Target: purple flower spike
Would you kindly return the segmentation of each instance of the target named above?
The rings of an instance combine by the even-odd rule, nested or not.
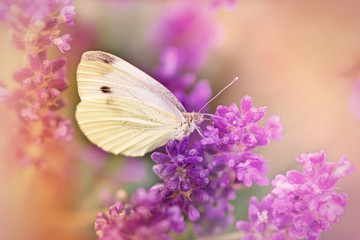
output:
[[[155,152],[150,156],[157,164],[153,167],[154,172],[164,181],[160,191],[163,197],[167,197],[176,198],[177,195],[182,195],[186,197],[186,202],[190,202],[193,200],[199,202],[207,201],[208,197],[207,193],[199,189],[204,187],[209,183],[208,172],[202,167],[203,158],[199,154],[200,151],[195,148],[187,150],[189,143],[189,137],[184,137],[181,141],[177,142],[172,140],[168,141],[166,147],[167,155],[162,153]]]
[[[157,48],[161,48],[164,46],[173,46],[179,48],[182,54],[184,64],[187,69],[197,68],[203,64],[210,49],[219,44],[222,40],[222,27],[214,18],[210,11],[209,11],[204,7],[202,2],[198,0],[186,0],[169,4],[164,11],[166,14],[162,15],[155,23],[151,29],[150,35],[150,39],[153,45]]]
[[[113,205],[109,208],[109,216],[103,213],[98,213],[95,222],[95,229],[98,239],[104,240],[121,239],[126,239],[130,236],[135,239],[156,239],[171,240],[170,234],[172,229],[175,233],[180,233],[184,231],[186,226],[184,220],[184,218],[179,207],[175,205],[170,207],[165,208],[160,205],[162,199],[155,188],[148,191],[139,188],[133,196],[133,201],[125,204],[118,202]]]
[[[271,140],[278,140],[282,139],[281,133],[283,128],[278,116],[273,116],[268,119],[265,127],[259,126],[258,122],[266,115],[267,107],[254,108],[252,99],[248,96],[244,96],[241,100],[240,111],[236,104],[232,104],[228,107],[222,106],[218,107],[215,114],[212,118],[214,122],[212,126],[208,126],[204,132],[206,138],[201,141],[205,148],[217,152],[217,156],[209,166],[211,168],[215,167],[219,169],[219,166],[228,167],[228,171],[235,172],[237,181],[242,182],[246,187],[250,187],[254,182],[260,185],[266,185],[270,182],[265,175],[270,168],[265,165],[267,161],[260,155],[251,152],[258,147],[268,145]],[[220,165],[220,158],[227,166]]]
[[[45,144],[48,140],[53,140],[70,141],[74,131],[71,126],[71,122],[60,115],[57,111],[65,106],[67,102],[64,98],[59,98],[61,93],[66,90],[69,85],[66,75],[66,58],[60,58],[52,60],[48,59],[47,53],[47,49],[54,45],[58,46],[61,52],[69,50],[70,48],[69,42],[71,38],[69,34],[65,34],[58,36],[61,32],[59,28],[64,23],[72,25],[75,15],[74,7],[71,0],[47,0],[21,1],[5,0],[0,5],[0,18],[6,21],[10,27],[10,39],[14,47],[21,52],[27,59],[24,63],[13,75],[13,79],[20,84],[18,88],[8,94],[6,98],[7,104],[11,109],[17,112],[22,121],[18,127],[22,131],[17,139],[20,141],[16,146],[16,155],[21,156],[29,154],[27,162],[37,164],[42,161],[38,155],[32,153],[39,152],[43,153],[41,158],[47,159],[45,154],[50,146]],[[23,129],[39,129],[36,131],[23,131]],[[0,99],[3,98],[0,90]],[[39,148],[35,151],[29,149],[34,149]]]
[[[273,188],[272,192],[259,203],[256,198],[251,198],[249,209],[249,222],[240,221],[236,223],[237,228],[246,234],[243,239],[300,239],[320,239],[320,235],[322,231],[330,230],[330,223],[334,223],[339,221],[339,216],[344,213],[344,208],[347,204],[348,196],[344,193],[339,193],[335,191],[337,189],[335,185],[340,178],[349,174],[353,171],[354,167],[344,155],[338,160],[337,169],[334,171],[335,165],[331,162],[327,162],[325,152],[321,151],[315,153],[303,154],[295,160],[303,164],[304,168],[302,173],[295,170],[287,172],[286,176],[278,174],[272,182]]]
[[[208,127],[204,132],[206,139],[201,140],[204,145],[211,145],[209,147],[217,149],[222,152],[226,151],[240,153],[252,150],[259,146],[263,146],[268,145],[271,139],[275,140],[279,140],[282,138],[281,133],[283,128],[278,116],[273,116],[268,119],[265,127],[257,126],[258,122],[263,118],[266,113],[267,109],[266,107],[254,108],[252,100],[249,96],[244,96],[241,101],[241,113],[235,104],[230,105],[230,107],[220,106],[218,107],[214,117],[212,117],[214,122],[213,126]]]

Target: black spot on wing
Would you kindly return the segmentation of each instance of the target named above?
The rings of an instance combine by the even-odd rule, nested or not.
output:
[[[111,91],[110,87],[106,86],[102,86],[100,89],[101,92],[107,94],[111,93]]]

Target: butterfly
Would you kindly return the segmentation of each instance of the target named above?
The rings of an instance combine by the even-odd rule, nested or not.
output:
[[[106,151],[116,154],[120,154],[128,156],[142,156],[151,151],[166,144],[170,139],[179,140],[193,132],[203,120],[203,114],[196,112],[188,113],[180,102],[166,87],[136,67],[118,57],[102,51],[88,51],[83,54],[77,70],[77,80],[79,96],[81,100],[76,109],[76,117],[79,127],[89,140]]]

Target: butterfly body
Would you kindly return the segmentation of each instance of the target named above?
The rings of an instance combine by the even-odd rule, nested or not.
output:
[[[129,156],[141,156],[165,144],[169,139],[180,139],[194,131],[203,118],[201,113],[188,113],[178,99],[166,88],[154,79],[134,66],[115,56],[101,51],[90,51],[83,54],[77,73],[78,88],[81,101],[77,107],[76,118],[81,129],[92,142],[107,151],[117,154],[121,154]]]

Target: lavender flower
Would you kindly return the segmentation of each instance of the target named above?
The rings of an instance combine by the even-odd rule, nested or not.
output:
[[[166,148],[167,154],[156,152],[151,155],[151,158],[157,163],[153,168],[154,172],[164,181],[159,187],[161,194],[164,198],[172,198],[183,209],[188,213],[190,220],[195,221],[200,216],[193,204],[202,203],[208,201],[208,197],[205,191],[201,190],[203,188],[209,183],[208,172],[201,166],[203,159],[199,154],[198,150],[195,148],[188,150],[189,138],[185,136],[179,143],[171,140],[167,143]]]
[[[270,224],[274,219],[272,212],[272,205],[275,199],[275,198],[272,194],[268,194],[259,202],[257,198],[253,197],[250,199],[249,210],[248,214],[250,222],[242,221],[238,221],[235,226],[240,230],[246,233],[242,240],[261,239],[284,239],[285,231],[278,231],[274,226]]]
[[[213,117],[214,122],[212,126],[208,126],[204,132],[205,138],[195,143],[194,147],[188,150],[189,138],[185,137],[179,143],[171,140],[166,145],[166,154],[155,152],[151,157],[157,163],[153,168],[154,172],[164,181],[156,186],[170,206],[177,205],[186,212],[190,220],[194,222],[195,235],[218,234],[231,225],[234,220],[233,213],[233,206],[229,203],[236,198],[237,185],[243,184],[248,187],[254,182],[264,186],[269,181],[265,175],[269,168],[264,165],[266,161],[262,156],[252,152],[258,146],[267,145],[271,139],[281,139],[282,125],[279,121],[279,117],[275,116],[269,118],[263,128],[256,124],[263,118],[266,112],[266,108],[253,108],[251,97],[245,96],[241,102],[241,115],[235,103],[228,108],[220,106]]]
[[[185,0],[181,1],[175,1],[167,6],[164,10],[164,14],[159,17],[152,27],[150,34],[150,40],[153,46],[161,51],[168,47],[173,47],[178,50],[179,55],[177,60],[182,67],[186,70],[196,69],[203,65],[210,50],[221,41],[222,26],[215,20],[211,12],[203,5],[202,1],[196,0]]]
[[[228,107],[222,106],[218,107],[215,114],[212,118],[214,122],[212,126],[207,126],[203,136],[207,137],[201,141],[205,148],[217,153],[213,161],[210,163],[209,168],[216,170],[218,168],[221,174],[229,169],[236,172],[236,180],[242,182],[245,186],[250,187],[254,181],[260,185],[268,185],[268,180],[265,174],[269,171],[268,167],[264,165],[267,161],[261,155],[251,152],[258,147],[268,145],[271,140],[278,140],[282,139],[281,134],[283,127],[278,116],[272,116],[266,122],[264,127],[258,126],[259,121],[263,119],[267,111],[267,107],[254,108],[252,100],[249,96],[244,96],[241,101],[241,113],[235,103]]]
[[[260,155],[253,152],[258,146],[268,145],[271,139],[278,140],[282,138],[281,133],[283,128],[278,116],[272,116],[266,122],[264,127],[258,126],[258,122],[263,118],[266,113],[267,107],[254,108],[250,96],[244,96],[241,101],[241,114],[235,103],[229,107],[221,106],[218,107],[215,114],[212,118],[214,122],[211,126],[207,126],[204,132],[205,139],[200,140],[204,151],[213,156],[213,158],[207,158],[204,162],[205,167],[209,172],[209,184],[203,189],[209,197],[209,201],[201,206],[200,216],[194,227],[196,235],[218,234],[231,225],[234,219],[232,214],[233,206],[229,203],[236,198],[235,189],[239,189],[238,185],[242,184],[249,188],[254,181],[260,185],[268,185],[268,179],[265,175],[270,168],[264,164],[268,161]]]
[[[249,213],[249,218],[250,222],[241,221],[237,222],[237,228],[247,233],[243,239],[256,239],[260,238],[269,239],[296,239],[300,238],[311,239],[320,239],[320,235],[322,231],[330,230],[330,223],[334,223],[338,221],[341,214],[343,214],[348,198],[346,194],[335,192],[336,188],[335,184],[343,177],[353,173],[354,167],[344,155],[339,158],[336,170],[334,163],[326,161],[325,151],[315,153],[303,154],[295,160],[303,164],[303,173],[295,170],[287,172],[286,176],[278,174],[272,182],[273,188],[272,193],[275,195],[268,195],[259,204],[256,198],[252,198],[250,202]]]
[[[30,150],[34,148],[33,143],[37,149],[45,140],[54,139],[64,141],[70,141],[74,130],[71,126],[71,121],[58,114],[57,111],[66,105],[66,100],[58,97],[67,88],[69,84],[66,78],[66,58],[60,58],[53,60],[47,59],[47,49],[53,45],[57,45],[62,53],[70,49],[69,41],[72,39],[69,34],[58,36],[60,32],[57,28],[62,24],[73,25],[75,14],[74,7],[69,0],[53,0],[49,1],[39,0],[33,1],[25,0],[23,1],[6,1],[3,6],[6,11],[4,17],[11,27],[9,32],[11,41],[14,47],[23,52],[27,60],[24,66],[18,69],[13,75],[13,79],[22,86],[11,92],[7,98],[7,102],[10,107],[17,112],[20,119],[22,120],[19,128],[22,133],[19,138],[23,138],[24,145],[16,144],[20,147],[17,154],[20,158],[40,159],[40,156],[33,156],[35,151]]]
[[[109,208],[109,216],[103,213],[98,213],[95,223],[95,230],[100,240],[127,239],[152,240],[171,240],[172,238],[168,236],[171,230],[177,233],[182,233],[185,229],[185,223],[179,207],[175,205],[167,208],[161,207],[162,198],[157,190],[151,189],[147,191],[143,189],[138,189],[132,198],[131,202],[123,204],[118,202]]]

